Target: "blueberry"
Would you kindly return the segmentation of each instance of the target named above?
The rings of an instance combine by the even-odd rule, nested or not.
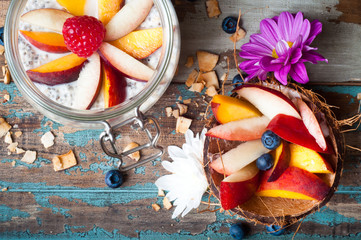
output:
[[[270,226],[266,226],[266,229],[271,235],[278,236],[282,235],[285,231],[285,228],[280,227],[282,226],[274,225],[268,225]]]
[[[116,170],[112,170],[108,172],[107,173],[105,177],[105,182],[108,186],[112,188],[116,188],[122,185],[123,181],[123,175],[120,171]]]
[[[245,234],[245,232],[242,224],[238,223],[239,224],[234,224],[230,227],[229,232],[232,237],[237,240],[242,240]]]
[[[235,88],[241,86],[243,84],[243,80],[241,75],[240,74],[236,74],[238,75],[235,75],[232,81],[232,84]]]
[[[280,145],[281,141],[280,137],[271,131],[270,130],[266,130],[268,131],[264,132],[261,139],[262,139],[262,144],[263,142],[264,147],[270,150],[274,150],[275,149]]]
[[[256,160],[256,164],[259,169],[265,171],[273,167],[273,163],[274,161],[271,155],[267,153],[262,155]]]
[[[229,17],[231,16],[227,17],[223,20],[222,25],[222,29],[227,33],[231,34],[236,32],[237,25],[237,21],[238,19],[234,17]]]

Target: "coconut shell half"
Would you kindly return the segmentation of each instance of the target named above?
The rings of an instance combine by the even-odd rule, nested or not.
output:
[[[329,139],[335,151],[336,154],[325,156],[333,168],[335,173],[325,174],[317,174],[321,179],[331,187],[327,195],[321,201],[313,200],[308,200],[267,197],[260,197],[255,195],[245,203],[231,210],[233,212],[250,221],[266,225],[275,224],[282,226],[290,225],[300,220],[306,216],[318,210],[328,202],[336,190],[339,183],[342,170],[343,162],[342,158],[345,151],[344,138],[340,131],[337,121],[333,115],[327,104],[323,102],[311,91],[298,86],[288,87],[275,85],[265,84],[262,86],[265,86],[276,89],[291,97],[295,95],[301,96],[303,100],[307,103],[314,112],[322,112],[324,115],[323,119],[327,122],[329,133]],[[219,199],[219,189],[220,183],[225,176],[214,171],[209,165],[213,158],[213,155],[226,152],[240,144],[242,142],[224,140],[212,137],[206,137],[204,149],[204,161],[205,171],[210,188],[213,194]],[[210,128],[218,124],[214,118],[206,127]]]

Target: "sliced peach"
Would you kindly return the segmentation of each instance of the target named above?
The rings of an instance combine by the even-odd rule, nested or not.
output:
[[[103,62],[102,67],[102,75],[103,85],[102,89],[104,96],[104,107],[106,108],[118,105],[124,101],[126,96],[126,88],[127,84],[125,78],[120,72],[115,69],[109,64],[105,62]]]
[[[276,181],[270,182],[267,181],[269,177],[271,172],[268,171],[262,176],[261,181],[259,188],[255,194],[259,196],[288,198],[295,199],[316,200],[320,201],[324,199],[328,193],[330,189],[330,187],[314,174],[302,169],[295,167],[289,167],[284,172]]]
[[[315,151],[308,148],[306,148],[296,144],[290,144],[290,166],[294,166],[308,171],[314,173],[332,173],[333,171],[331,167],[328,163],[320,154]]]
[[[126,35],[136,29],[144,20],[148,15],[153,5],[153,0],[133,0],[125,4],[123,8],[113,17],[105,27],[106,31],[105,41],[113,41],[118,39]]]
[[[103,22],[104,26],[105,25],[114,17],[114,15],[118,13],[121,8],[124,4],[124,0],[98,0],[98,19]]]
[[[222,95],[217,95],[212,98],[211,105],[213,113],[218,122],[223,124],[229,122],[247,118],[258,117],[262,115],[253,105],[248,102],[233,97]]]
[[[162,46],[163,40],[163,32],[161,27],[155,28],[134,31],[123,37],[117,40],[111,42],[109,43],[113,45],[127,53],[135,58],[140,59],[146,58],[159,48]]]
[[[20,30],[21,33],[24,38],[28,40],[31,44],[41,50],[52,53],[63,53],[70,52],[65,44],[63,35],[57,33],[49,32],[40,32],[26,31]]]
[[[76,54],[70,54],[68,55],[50,62],[39,67],[34,69],[28,70],[27,73],[29,77],[32,81],[48,85],[55,85],[59,84],[68,83],[77,80],[80,72],[86,59],[78,57]]]
[[[290,150],[289,145],[287,142],[283,141],[277,149],[271,153],[273,157],[274,161],[274,165],[271,171],[272,171],[271,175],[267,181],[271,182],[277,180],[289,166],[290,158]]]
[[[63,26],[66,20],[67,19],[73,17],[73,15],[65,11],[60,10],[56,9],[43,8],[41,9],[33,10],[28,12],[21,16],[21,20],[28,23],[49,29],[59,33],[62,33]]]
[[[62,6],[68,11],[72,14],[76,16],[80,16],[84,15],[85,3],[86,5],[87,0],[75,0],[77,1],[71,0],[57,0],[58,3]]]

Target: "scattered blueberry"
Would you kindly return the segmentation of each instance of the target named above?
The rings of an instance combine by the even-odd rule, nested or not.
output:
[[[270,226],[266,226],[266,229],[271,235],[278,236],[282,235],[285,231],[285,228],[280,227],[282,226],[274,225],[268,225]]]
[[[235,75],[232,81],[232,84],[235,88],[241,86],[243,84],[243,80],[241,75],[240,74],[236,74],[238,75]]]
[[[4,35],[3,37],[4,31],[4,27],[1,27],[0,30],[0,45],[4,45]]]
[[[237,21],[238,19],[234,17],[229,17],[231,16],[227,17],[223,20],[222,25],[222,29],[227,33],[231,34],[236,32],[237,25]]]
[[[263,142],[264,147],[270,150],[274,150],[275,149],[280,145],[281,141],[280,137],[271,131],[270,130],[266,130],[268,131],[264,132],[261,139],[262,139],[262,144]]]
[[[256,164],[259,169],[260,170],[265,171],[273,167],[274,160],[273,160],[272,156],[268,153],[262,155],[256,160]]]
[[[107,173],[105,177],[105,182],[108,186],[112,188],[116,188],[122,185],[123,181],[123,175],[120,171],[116,170],[112,170],[108,172]]]
[[[232,237],[237,240],[242,240],[245,234],[245,232],[242,224],[238,223],[239,224],[233,224],[230,228],[229,232]]]

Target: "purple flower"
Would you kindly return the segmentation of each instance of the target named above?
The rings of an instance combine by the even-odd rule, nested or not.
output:
[[[260,80],[265,80],[268,72],[273,72],[276,79],[285,86],[287,83],[287,78],[288,74],[297,82],[304,84],[308,82],[309,80],[304,63],[309,62],[315,64],[319,61],[324,61],[329,62],[324,57],[315,51],[318,49],[309,46],[315,38],[322,30],[322,25],[317,19],[310,23],[308,19],[303,19],[303,14],[299,11],[295,16],[288,12],[282,12],[279,17],[277,16],[271,19],[268,18],[261,21],[260,26],[260,34],[254,34],[250,36],[250,41],[242,46],[240,54],[242,58],[248,59],[238,66],[249,75],[245,80],[247,81],[257,76]]]

